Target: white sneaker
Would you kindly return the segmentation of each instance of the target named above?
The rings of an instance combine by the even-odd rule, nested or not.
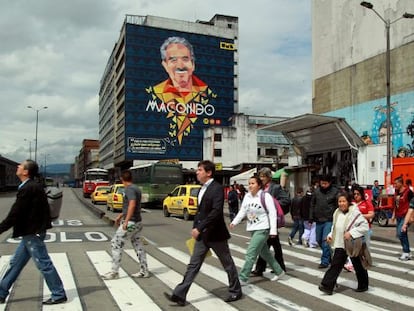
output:
[[[146,272],[140,271],[140,272],[132,274],[131,275],[132,277],[137,278],[149,278],[150,276],[150,274],[147,270]]]
[[[399,260],[403,261],[407,261],[411,259],[411,254],[409,253],[402,253],[401,257],[399,257]]]
[[[293,244],[292,238],[289,236],[288,237],[288,242],[291,247]]]
[[[118,279],[119,277],[119,276],[118,272],[111,272],[113,271],[109,272],[103,275],[101,275],[101,278],[105,280],[109,280]]]
[[[283,270],[282,273],[278,275],[276,275],[269,280],[271,281],[276,281],[283,278],[286,274]]]
[[[239,278],[240,285],[243,286],[247,286],[248,285],[248,281],[244,281],[240,279]]]

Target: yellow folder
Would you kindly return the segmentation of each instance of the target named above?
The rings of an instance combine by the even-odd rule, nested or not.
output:
[[[186,241],[186,243],[187,247],[191,256],[193,253],[196,240],[193,238],[191,238]],[[205,257],[208,257],[212,255],[212,253],[210,249],[209,248],[208,252],[207,252]]]

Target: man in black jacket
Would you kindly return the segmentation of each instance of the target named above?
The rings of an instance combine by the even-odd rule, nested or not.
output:
[[[215,170],[215,164],[207,159],[198,163],[197,178],[202,185],[198,195],[198,209],[194,219],[193,228],[191,234],[196,241],[192,255],[182,282],[175,287],[172,294],[164,293],[167,299],[181,306],[186,305],[186,297],[192,283],[199,271],[209,249],[212,248],[222,264],[224,269],[227,273],[229,282],[229,295],[225,301],[228,302],[239,300],[242,296],[241,286],[239,281],[237,269],[232,258],[228,244],[228,240],[230,235],[225,223],[223,214],[224,196],[223,187],[213,179]]]
[[[36,266],[42,274],[48,287],[52,294],[51,298],[43,302],[43,304],[50,305],[64,303],[67,299],[62,282],[48,254],[44,241],[46,234],[46,230],[51,228],[50,212],[46,194],[42,185],[33,180],[38,174],[38,167],[37,163],[31,160],[27,160],[18,165],[16,174],[21,181],[17,193],[16,200],[7,216],[0,224],[0,234],[13,227],[12,238],[23,237],[16,250],[14,255],[10,261],[9,267],[5,274],[0,282],[0,303],[4,303],[11,287],[31,257]]]
[[[331,261],[331,248],[325,239],[331,230],[334,212],[337,207],[337,201],[338,189],[332,185],[332,179],[330,175],[325,175],[320,178],[320,187],[315,190],[312,197],[310,213],[310,220],[316,222],[316,239],[322,250],[321,261],[319,268],[323,269],[328,267]]]

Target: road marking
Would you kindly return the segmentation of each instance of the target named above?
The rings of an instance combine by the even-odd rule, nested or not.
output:
[[[300,291],[317,298],[336,305],[349,310],[385,310],[374,305],[367,303],[346,295],[339,293],[329,296],[319,291],[317,284],[310,283],[293,277],[288,278],[279,280],[277,282],[288,286],[296,290],[296,291]],[[236,250],[241,253],[245,253],[246,250],[236,245],[229,244],[230,248]],[[296,266],[295,267],[296,270],[306,271],[309,275],[313,270],[309,268]],[[240,267],[244,264],[244,260],[242,260],[235,258],[236,265]],[[318,272],[317,275],[318,277],[322,278],[324,272]],[[313,256],[307,256],[306,260],[311,261],[313,260]],[[295,255],[295,253],[290,251],[291,255]],[[300,259],[304,259],[302,255]]]
[[[243,294],[273,309],[282,311],[283,310],[289,311],[296,310],[311,310],[307,308],[296,304],[282,297],[269,292],[260,288],[260,287],[252,285],[248,285],[243,287]],[[224,271],[204,262],[200,270],[200,271],[210,277],[224,284],[228,285],[228,280],[227,275]],[[182,252],[171,247],[163,247],[158,249],[175,259],[185,264],[188,264],[190,256]]]
[[[43,310],[53,311],[54,310],[59,310],[82,311],[83,309],[80,301],[79,296],[76,285],[73,275],[72,270],[67,257],[67,253],[51,253],[50,256],[54,265],[60,276],[64,285],[64,286],[68,300],[66,303],[57,305],[43,306]],[[51,293],[48,288],[46,283],[44,280],[43,285],[43,300],[47,300],[51,297]]]
[[[229,304],[225,302],[220,298],[210,293],[198,285],[194,283],[191,287],[188,293],[187,297],[187,301],[191,303],[195,307],[199,310],[224,310],[233,311],[238,309],[233,307]],[[182,275],[172,270],[153,257],[147,254],[147,258],[151,273],[165,284],[172,290],[178,284],[182,281],[183,277]],[[133,249],[124,250],[134,261],[139,262],[135,252]]]
[[[111,280],[102,280],[110,292],[115,301],[121,310],[155,310],[161,310],[155,303],[140,287],[135,281],[131,279],[123,269],[119,269],[119,279]],[[111,270],[111,258],[106,251],[88,251],[87,254],[92,264],[100,276]]]

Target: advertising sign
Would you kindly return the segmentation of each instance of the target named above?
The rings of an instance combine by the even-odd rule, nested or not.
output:
[[[210,126],[229,126],[231,117],[234,112],[234,52],[235,46],[233,40],[213,36],[182,32],[132,24],[126,24],[125,91],[126,159],[167,159],[176,158],[182,160],[201,160],[203,155],[203,129]]]

